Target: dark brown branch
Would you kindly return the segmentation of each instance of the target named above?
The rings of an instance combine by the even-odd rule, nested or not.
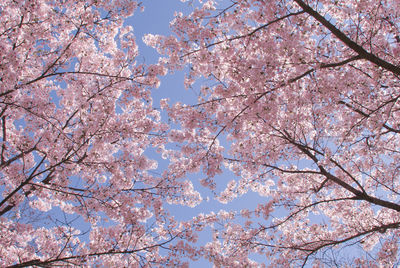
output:
[[[322,244],[313,249],[314,250],[304,249],[304,250],[309,252],[303,263],[303,268],[306,263],[309,257],[310,256],[318,251],[323,248],[340,244],[342,244],[351,240],[376,232],[384,233],[387,229],[395,229],[399,228],[399,222],[395,222],[395,223],[386,224],[381,226],[377,226],[359,233],[357,233],[348,237],[344,238],[340,240],[325,241],[323,240],[313,241],[308,243],[301,246],[299,247],[305,247],[313,243],[316,244],[314,243],[326,242]]]
[[[24,151],[23,151],[19,154],[7,160],[4,160],[2,155],[1,161],[2,160],[0,165],[0,169],[1,169],[9,165],[13,162],[19,159],[25,155],[26,155],[36,150],[37,150],[37,146],[40,142],[42,138],[40,138],[34,146],[28,150]],[[3,131],[3,136],[4,134],[4,129]],[[4,143],[4,140],[3,141]]]
[[[290,13],[284,16],[275,19],[254,29],[250,32],[246,34],[234,36],[233,37],[222,40],[209,44],[204,47],[190,52],[181,57],[185,57],[198,52],[202,50],[203,49],[207,49],[209,48],[223,43],[232,41],[247,37],[249,37],[253,35],[257,32],[265,28],[266,28],[272,24],[280,21],[289,17],[299,15],[304,13],[304,11],[300,11],[295,13]]]
[[[361,115],[366,118],[369,118],[370,116],[370,114],[368,114],[359,109],[354,107],[348,103],[347,103],[343,101],[340,101],[337,103],[342,104],[349,108],[355,112]],[[400,130],[396,129],[393,128],[389,126],[385,123],[382,126],[389,131],[396,133],[400,133]]]
[[[294,0],[304,11],[315,19],[323,25],[334,35],[346,45],[354,51],[360,56],[365,59],[391,72],[396,75],[400,75],[400,68],[386,61],[367,51],[362,47],[348,37],[341,31],[332,24],[320,14],[314,10],[302,0]]]
[[[32,180],[35,176],[33,176],[39,168],[43,163],[45,161],[46,157],[43,157],[39,163],[37,164],[35,168],[32,172],[30,176],[17,187],[0,202],[0,207],[3,205],[20,190]],[[2,211],[1,210],[0,215],[2,215],[5,213]]]
[[[293,83],[299,80],[317,70],[316,68],[311,68],[305,72],[295,77],[290,79],[287,81],[282,83],[276,87],[270,90],[263,92],[252,102],[255,103],[269,93],[271,93],[278,89]],[[318,67],[321,68],[329,68],[338,67],[346,64],[353,61],[360,59],[361,57],[357,55],[339,62],[331,63],[323,63]],[[206,155],[207,157],[209,153],[215,143],[215,142],[218,137],[227,127],[225,124],[219,131],[213,139],[209,147]],[[237,114],[234,117],[231,121],[231,123],[232,123],[244,113],[251,106],[247,105]]]
[[[345,182],[339,178],[333,175],[329,172],[321,165],[320,165],[318,160],[315,155],[312,154],[306,147],[301,144],[297,142],[285,131],[279,133],[283,134],[283,138],[298,148],[302,152],[310,158],[316,164],[323,175],[329,180],[337,184],[345,189],[350,192],[354,194],[353,200],[363,200],[371,203],[377,205],[398,211],[400,212],[400,205],[395,203],[380,199],[369,195],[365,192],[356,189],[349,184]]]
[[[153,248],[157,247],[161,247],[170,242],[176,238],[176,236],[171,236],[168,240],[161,243],[145,247],[139,249],[125,250],[119,250],[111,249],[107,251],[94,253],[64,257],[60,257],[43,261],[39,260],[41,259],[36,259],[9,266],[5,268],[17,268],[28,267],[33,265],[47,267],[53,263],[62,262],[66,262],[77,259],[84,260],[91,257],[97,257],[107,255],[114,255],[118,254],[121,255],[128,254],[132,254],[143,251],[147,251]]]

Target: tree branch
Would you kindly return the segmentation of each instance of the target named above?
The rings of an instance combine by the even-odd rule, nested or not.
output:
[[[320,14],[314,10],[302,0],[292,0],[295,2],[307,13],[323,25],[334,35],[346,45],[354,51],[361,57],[391,72],[396,75],[400,75],[400,68],[382,59],[367,51],[362,47],[348,37],[341,31],[332,24]]]

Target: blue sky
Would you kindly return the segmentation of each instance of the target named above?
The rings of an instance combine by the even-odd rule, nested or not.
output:
[[[151,34],[172,35],[169,25],[174,16],[175,11],[179,11],[185,13],[189,13],[192,9],[189,4],[192,1],[183,2],[179,0],[143,0],[144,11],[137,10],[133,17],[129,18],[125,24],[133,27],[140,53],[137,59],[138,63],[152,64],[157,63],[159,55],[153,48],[147,46],[143,43],[142,39],[145,34]],[[178,220],[189,220],[200,213],[206,214],[212,212],[217,212],[222,209],[228,211],[239,211],[242,209],[255,209],[259,203],[266,203],[270,199],[267,197],[262,197],[255,193],[250,192],[238,198],[227,204],[222,204],[216,200],[213,192],[201,186],[199,181],[207,175],[199,172],[197,173],[188,175],[187,179],[193,183],[196,189],[201,193],[204,200],[201,204],[193,208],[174,205],[165,205]],[[161,86],[156,89],[152,89],[152,94],[155,108],[159,107],[159,100],[165,98],[170,98],[170,104],[180,101],[189,104],[193,104],[197,102],[197,97],[201,83],[211,83],[204,78],[200,78],[191,89],[185,89],[184,84],[185,69],[161,77]],[[224,190],[229,181],[240,179],[227,169],[223,169],[223,173],[214,178],[217,184],[217,194]],[[160,173],[167,168],[168,161],[163,159],[152,150],[145,151],[150,158],[156,159],[159,163],[159,167],[155,171]],[[210,230],[208,230],[200,234],[199,244],[203,245],[212,239]],[[212,267],[212,264],[202,258],[200,261],[190,263],[190,267]],[[91,227],[86,223],[78,219],[75,223],[81,226],[83,230],[87,230]],[[262,263],[268,263],[264,256],[251,256],[251,258]],[[230,4],[231,0],[220,0],[222,8]],[[223,145],[229,146],[229,144],[225,139],[222,133],[219,137]],[[346,253],[356,255],[354,248],[347,252],[349,248],[346,248]],[[278,216],[283,217],[283,210],[278,210]],[[72,181],[79,183],[79,178],[72,177]],[[58,97],[54,93],[53,101],[58,101]],[[167,120],[167,115],[163,112],[163,120]],[[269,224],[261,219],[260,219],[260,224]],[[54,210],[54,213],[61,214],[60,210]],[[49,225],[61,224],[58,222],[49,223]],[[74,215],[66,215],[70,219],[74,218]],[[198,4],[198,0],[193,0],[194,4]],[[311,220],[317,221],[322,219],[315,218]],[[179,127],[176,124],[171,127]]]
[[[171,20],[173,20],[175,11],[179,11],[188,14],[192,9],[188,3],[184,3],[179,0],[145,0],[141,2],[144,7],[144,11],[137,10],[133,17],[129,18],[126,22],[127,25],[131,25],[134,29],[134,33],[136,37],[136,41],[139,47],[139,56],[138,61],[148,64],[153,64],[157,63],[159,55],[153,48],[147,46],[143,43],[142,39],[145,34],[153,34],[168,35],[172,34],[169,25]],[[160,98],[169,98],[175,101],[190,102],[195,103],[197,96],[194,91],[186,90],[183,85],[184,75],[184,71],[178,71],[161,78],[161,86],[157,89],[153,89],[153,95],[155,106],[158,106]]]
[[[184,3],[179,0],[145,0],[142,1],[145,8],[143,12],[137,11],[126,23],[133,26],[140,55],[138,61],[143,61],[147,64],[152,64],[157,62],[159,56],[154,49],[146,46],[142,41],[142,37],[146,34],[155,34],[168,35],[172,34],[169,27],[170,22],[174,17],[174,12],[179,11],[185,14],[189,13],[192,9],[188,4],[191,0]],[[204,199],[208,197],[210,201],[203,201],[203,203],[194,208],[170,205],[169,207],[174,214],[178,219],[187,220],[200,213],[208,213],[212,211],[217,212],[222,209],[227,211],[234,210],[239,211],[244,208],[253,209],[260,203],[266,203],[269,197],[262,197],[257,194],[250,192],[228,204],[222,204],[215,200],[212,192],[200,186],[199,179],[203,178],[205,175],[201,173],[193,174],[187,178],[192,181],[195,187],[202,195]],[[160,98],[168,98],[173,102],[180,101],[188,104],[192,104],[196,103],[198,89],[201,84],[202,79],[195,83],[193,89],[185,89],[183,84],[184,78],[184,71],[178,71],[161,78],[161,86],[153,91],[154,106],[158,107]],[[233,179],[239,180],[231,171],[224,169],[223,173],[215,178],[217,185],[217,193],[223,190],[228,182]],[[357,246],[346,247],[342,255],[351,258],[365,253]],[[189,267],[212,267],[212,264],[203,259],[195,263],[191,262]],[[201,234],[199,242],[203,244],[211,240],[211,232],[206,232]],[[269,263],[263,256],[251,256],[251,258],[262,263]],[[228,6],[232,2],[228,0],[221,0],[219,3],[221,8]],[[167,163],[158,157],[160,162],[158,171],[166,168]],[[322,219],[316,217],[313,219],[317,222]],[[157,155],[151,153],[151,157],[157,158]],[[278,213],[283,215],[277,215],[283,217],[284,213]],[[199,1],[193,1],[195,5]],[[227,144],[225,140],[220,142]]]
[[[143,12],[137,11],[134,15],[125,22],[133,27],[139,49],[139,61],[143,61],[147,64],[152,64],[157,62],[159,56],[154,49],[146,46],[142,41],[142,37],[147,33],[166,35],[172,34],[169,27],[169,23],[174,17],[174,12],[179,11],[185,14],[189,13],[192,9],[189,5],[178,0],[150,0],[142,2],[145,8]],[[199,180],[205,176],[200,172],[189,177],[195,186],[196,190],[200,191],[204,199],[209,198],[209,201],[205,201],[195,208],[185,207],[174,205],[168,206],[178,219],[187,220],[200,213],[208,213],[212,211],[217,212],[222,209],[225,210],[238,210],[246,208],[255,208],[260,201],[267,201],[266,197],[262,198],[256,194],[249,193],[243,196],[226,205],[220,203],[214,199],[213,193],[199,185]],[[161,86],[153,91],[154,106],[158,107],[160,98],[168,98],[173,102],[180,101],[186,103],[196,103],[197,99],[198,86],[201,84],[201,79],[195,84],[193,89],[185,89],[183,84],[184,78],[184,71],[178,71],[161,78]],[[236,176],[231,172],[226,169],[223,174],[215,178],[218,186],[217,189],[221,191],[225,188],[227,183]],[[210,267],[213,265],[207,261],[203,259],[195,263],[191,262],[189,267]],[[204,243],[211,240],[211,232],[206,232],[201,234],[199,242]],[[158,157],[159,165],[159,171],[166,167],[167,163]],[[150,157],[157,157],[152,152]],[[258,262],[263,260],[258,258]]]
[[[137,11],[134,16],[127,20],[126,24],[133,26],[136,39],[139,49],[139,62],[143,61],[147,64],[153,64],[157,62],[159,56],[154,49],[146,46],[142,41],[142,37],[146,34],[155,34],[168,35],[172,34],[169,27],[169,23],[174,17],[174,12],[179,11],[185,14],[189,13],[193,9],[187,4],[192,1],[184,3],[179,0],[144,0],[143,4],[145,8],[143,12]],[[168,206],[173,214],[179,219],[184,220],[188,220],[192,217],[200,213],[208,213],[212,211],[217,212],[222,209],[228,211],[232,210],[239,211],[245,208],[252,210],[260,203],[264,203],[268,202],[268,197],[262,197],[257,194],[250,192],[236,199],[232,202],[227,204],[222,204],[216,201],[212,192],[200,186],[199,179],[203,178],[206,176],[200,172],[189,176],[195,187],[202,195],[205,200],[208,196],[209,201],[203,201],[203,203],[194,208],[178,206],[174,205]],[[202,81],[202,78],[195,83],[193,89],[185,89],[183,84],[184,78],[184,71],[178,71],[161,78],[161,85],[158,89],[154,89],[152,93],[155,107],[159,107],[159,100],[163,98],[169,98],[172,103],[178,101],[188,104],[194,104],[197,100],[197,93]],[[225,169],[223,173],[215,178],[217,185],[217,193],[221,192],[229,181],[233,179],[238,180],[232,172]],[[190,267],[212,267],[212,264],[204,259],[190,263]],[[160,161],[158,171],[161,171],[166,168],[167,162],[155,154],[150,152],[150,157],[155,158]],[[203,232],[200,236],[199,243],[203,244],[211,240],[211,232]],[[251,258],[261,263],[269,263],[265,257],[252,255]],[[345,255],[358,255],[361,253],[354,247],[346,252]],[[231,1],[226,0],[219,3],[225,2],[226,7]],[[261,220],[260,223],[268,224]],[[225,140],[220,142],[227,144]],[[194,4],[199,3],[193,0]],[[221,9],[225,5],[221,4]],[[165,120],[165,114],[163,116]]]
[[[172,34],[169,27],[169,23],[174,17],[174,11],[180,11],[186,14],[192,10],[187,3],[183,3],[178,0],[151,0],[142,2],[145,7],[144,12],[137,11],[134,16],[128,19],[126,23],[133,27],[139,49],[139,61],[143,61],[147,64],[152,64],[157,62],[159,55],[154,49],[146,46],[142,41],[142,37],[147,33],[166,35]],[[161,78],[161,84],[159,88],[153,90],[152,94],[155,108],[159,106],[159,100],[163,98],[170,98],[170,104],[179,101],[189,104],[195,104],[197,101],[197,95],[202,82],[207,79],[201,79],[193,85],[193,89],[185,89],[183,82],[184,80],[185,70],[181,71],[176,71],[172,74],[168,74]],[[226,183],[234,178],[235,175],[224,168],[224,173],[216,178],[219,183],[217,190],[221,190],[225,189]],[[203,174],[199,173],[191,177],[193,183],[201,189],[201,187],[197,180],[203,177]],[[161,164],[158,170],[162,171],[166,163],[160,157]],[[227,209],[227,206],[220,204],[217,209],[222,208]],[[202,192],[207,195],[212,199],[210,192]],[[227,141],[221,141],[223,144]],[[234,205],[237,208],[239,204]],[[163,115],[165,120],[165,113]],[[213,208],[216,208],[214,204]]]

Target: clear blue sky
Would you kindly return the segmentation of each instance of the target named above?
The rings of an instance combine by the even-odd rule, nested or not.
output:
[[[175,11],[179,11],[185,14],[189,13],[192,9],[188,6],[188,2],[184,3],[178,0],[144,0],[143,4],[145,8],[144,12],[137,11],[133,17],[129,19],[126,23],[133,26],[140,54],[139,61],[143,60],[148,64],[156,63],[159,55],[154,49],[146,46],[142,41],[142,37],[148,33],[155,34],[168,35],[172,34],[169,27],[169,24],[173,17]],[[200,173],[193,174],[190,178],[198,191],[200,191],[204,198],[209,197],[210,201],[206,201],[194,208],[178,206],[169,206],[178,219],[187,220],[199,213],[208,213],[212,211],[217,212],[221,209],[228,210],[239,210],[245,208],[255,208],[258,203],[263,200],[265,202],[265,198],[260,197],[256,194],[247,194],[231,203],[227,205],[222,204],[215,200],[213,194],[209,191],[200,186],[199,179],[205,176]],[[186,103],[195,103],[197,99],[197,93],[196,84],[198,87],[201,81],[195,84],[194,89],[185,89],[183,84],[184,72],[182,71],[161,78],[161,86],[153,91],[154,106],[158,107],[159,100],[163,98],[169,98],[171,102],[180,101]],[[227,171],[216,178],[219,190],[223,190],[227,182],[233,179],[235,175],[231,172]],[[212,264],[204,259],[195,263],[191,263],[189,267],[212,267]],[[201,235],[199,242],[203,244],[211,240],[211,233],[205,233]],[[157,158],[162,163],[159,163],[159,171],[166,167],[166,163],[161,160],[163,159]],[[151,154],[153,158],[158,156]],[[257,258],[259,262],[262,259]]]

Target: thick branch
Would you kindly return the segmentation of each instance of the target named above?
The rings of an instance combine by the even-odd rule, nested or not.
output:
[[[347,103],[343,101],[340,101],[337,103],[342,104],[361,115],[365,117],[365,118],[369,118],[370,116],[370,114],[368,114],[359,109],[354,107],[348,103]],[[382,126],[389,131],[397,133],[400,133],[400,130],[396,129],[395,129],[391,127],[385,123]]]
[[[303,145],[299,144],[292,140],[290,142],[300,149],[303,153],[310,157],[317,165],[323,175],[329,180],[339,185],[355,195],[354,198],[356,200],[363,200],[371,203],[377,205],[398,211],[400,213],[400,205],[398,204],[383,200],[369,195],[365,192],[356,189],[349,184],[345,182],[339,178],[333,175],[329,172],[322,166],[318,163],[318,159],[308,151]]]
[[[41,261],[40,259],[36,259],[9,266],[6,268],[16,268],[29,267],[33,265],[45,267],[52,264],[59,262],[67,262],[71,260],[75,260],[77,259],[81,260],[85,260],[91,257],[98,257],[106,255],[121,255],[134,254],[139,252],[148,251],[153,248],[157,247],[161,247],[170,242],[174,240],[177,236],[172,236],[167,240],[161,243],[144,247],[143,248],[128,250],[130,249],[122,250],[118,250],[112,249],[108,251],[99,252],[79,255],[72,256],[60,257],[54,259],[50,259],[45,261]]]
[[[320,14],[314,10],[302,0],[294,0],[304,11],[315,19],[323,25],[334,35],[346,45],[354,51],[360,56],[365,59],[393,73],[393,74],[400,75],[400,68],[378,57],[371,53],[366,51],[363,47],[359,45],[348,37],[341,31],[332,24]]]

